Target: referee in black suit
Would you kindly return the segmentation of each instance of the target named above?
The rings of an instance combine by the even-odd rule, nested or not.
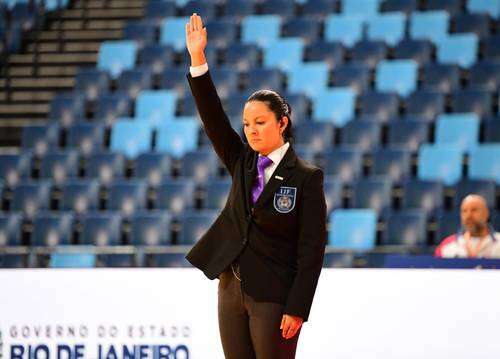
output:
[[[294,358],[302,322],[307,321],[322,265],[326,241],[326,208],[323,189],[323,174],[321,170],[297,157],[291,144],[291,108],[278,93],[268,90],[257,91],[248,98],[243,111],[243,126],[247,145],[231,127],[210,76],[204,53],[207,41],[207,34],[200,17],[194,13],[186,27],[186,44],[191,57],[191,67],[187,78],[206,132],[215,150],[232,177],[232,185],[227,202],[218,218],[187,255],[187,259],[210,279],[219,278],[218,301],[219,328],[224,352],[227,359],[261,359]]]

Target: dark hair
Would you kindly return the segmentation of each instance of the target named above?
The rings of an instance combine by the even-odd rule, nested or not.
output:
[[[246,102],[254,101],[258,101],[265,102],[269,108],[275,115],[279,123],[283,117],[288,117],[288,124],[283,134],[285,141],[291,142],[293,139],[293,133],[291,117],[292,111],[291,107],[284,99],[280,94],[272,90],[265,89],[263,90],[259,90],[250,95]]]

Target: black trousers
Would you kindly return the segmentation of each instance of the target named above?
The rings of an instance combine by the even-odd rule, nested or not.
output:
[[[219,329],[223,348],[226,359],[294,359],[300,330],[291,339],[283,339],[280,327],[283,314],[283,305],[269,302],[257,302],[243,292],[238,268],[236,265],[219,275],[218,300],[218,313]]]

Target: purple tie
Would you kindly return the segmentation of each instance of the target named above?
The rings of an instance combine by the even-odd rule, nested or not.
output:
[[[257,168],[258,172],[256,180],[254,185],[252,189],[252,197],[253,203],[255,203],[259,197],[263,190],[264,186],[265,176],[264,172],[267,167],[273,163],[273,161],[269,158],[265,156],[259,156],[257,163]]]

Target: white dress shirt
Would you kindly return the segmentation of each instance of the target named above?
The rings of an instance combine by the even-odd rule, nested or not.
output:
[[[196,77],[200,76],[204,74],[208,71],[208,64],[206,63],[203,64],[198,66],[190,66],[190,73],[192,77]]]

